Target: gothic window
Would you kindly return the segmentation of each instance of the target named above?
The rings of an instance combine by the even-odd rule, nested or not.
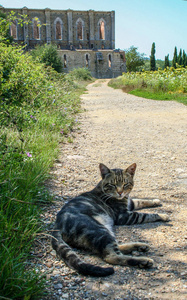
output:
[[[64,68],[67,68],[67,61],[66,54],[64,54]]]
[[[17,21],[13,21],[10,27],[10,34],[13,38],[13,39],[17,40]]]
[[[83,40],[83,27],[84,23],[81,18],[79,18],[76,23],[77,31],[77,39],[79,40]]]
[[[108,59],[108,67],[111,68],[111,54],[109,54]]]
[[[86,62],[85,60],[86,64],[86,68],[90,67],[89,66],[89,57],[87,53],[86,56]]]
[[[33,20],[33,38],[37,40],[40,40],[40,22],[38,18],[36,16]]]
[[[54,21],[55,33],[55,39],[58,40],[62,40],[62,20],[60,18],[56,18],[55,23]]]
[[[100,20],[99,25],[99,39],[104,40],[105,40],[105,24],[104,20]]]

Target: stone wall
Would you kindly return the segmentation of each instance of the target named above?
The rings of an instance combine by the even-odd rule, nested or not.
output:
[[[88,49],[89,50],[84,50],[79,50],[72,51],[68,50],[59,50],[59,54],[63,62],[64,70],[67,73],[75,68],[84,67],[89,69],[93,77],[98,78],[113,78],[119,76],[124,72],[126,72],[125,55],[124,51],[116,50],[102,50],[96,51]]]
[[[125,53],[119,50],[115,50],[115,11],[96,11],[92,10],[86,11],[62,10],[52,10],[48,8],[44,9],[28,9],[26,6],[21,9],[8,8],[0,7],[0,10],[4,13],[9,13],[13,10],[18,15],[26,15],[30,21],[22,27],[19,25],[16,26],[16,35],[15,42],[26,45],[26,49],[31,49],[38,45],[48,44],[52,43],[57,45],[61,57],[64,65],[64,71],[69,72],[75,68],[84,67],[88,68],[93,76],[97,78],[110,78],[118,76],[126,71],[125,57]]]
[[[38,44],[50,43],[54,43],[58,45],[60,49],[69,49],[73,48],[80,49],[115,49],[115,12],[93,11],[94,10],[84,11],[63,10],[39,9],[29,9],[25,7],[21,9],[17,9],[5,8],[1,7],[1,11],[7,13],[13,11],[17,14],[23,14],[27,15],[30,22],[29,24],[22,27],[19,24],[17,30],[18,34],[17,38],[18,42],[21,41],[25,41],[29,48],[31,48]],[[34,38],[33,33],[33,19],[37,19],[40,25],[39,30],[39,38]],[[56,27],[56,23],[57,19],[60,23],[62,34],[61,38],[57,39],[55,35]],[[80,39],[77,35],[77,23],[79,19],[82,23],[82,36]],[[102,40],[100,37],[100,21],[102,20],[104,24],[104,37]]]

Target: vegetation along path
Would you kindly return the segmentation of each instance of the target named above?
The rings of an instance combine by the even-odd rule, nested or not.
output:
[[[53,207],[43,213],[51,230],[57,212],[64,203],[68,199],[84,191],[92,189],[100,179],[98,166],[101,162],[112,168],[125,168],[132,163],[137,162],[137,169],[135,177],[135,185],[131,196],[143,198],[144,197],[158,198],[162,200],[162,206],[148,210],[154,212],[167,213],[172,221],[168,223],[157,223],[131,226],[115,227],[118,242],[139,241],[150,243],[151,248],[147,255],[155,261],[153,268],[149,270],[116,266],[114,275],[101,279],[81,276],[65,266],[63,262],[57,259],[54,250],[48,245],[46,251],[46,256],[41,259],[42,268],[48,273],[50,299],[183,299],[187,299],[187,233],[186,228],[187,208],[186,204],[187,178],[187,139],[186,135],[187,123],[187,107],[182,104],[171,101],[157,101],[140,98],[124,93],[120,90],[115,90],[107,86],[108,80],[99,80],[87,86],[87,91],[82,97],[82,107],[86,110],[77,117],[81,127],[74,132],[74,142],[62,145],[62,154],[52,170],[55,178],[49,184],[57,200]],[[96,256],[78,251],[81,257],[87,261],[95,264],[106,265],[103,261]]]

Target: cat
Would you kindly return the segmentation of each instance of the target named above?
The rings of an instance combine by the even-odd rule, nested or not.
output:
[[[86,249],[97,254],[108,263],[113,265],[136,266],[148,268],[152,267],[153,263],[152,259],[142,256],[137,257],[129,255],[133,250],[147,252],[149,248],[148,244],[140,242],[130,243],[119,245],[116,240],[113,229],[113,225],[129,225],[160,221],[168,222],[169,218],[166,214],[155,214],[134,212],[131,210],[147,207],[159,206],[161,201],[157,199],[151,200],[130,199],[129,195],[134,185],[133,179],[137,165],[134,163],[124,170],[120,169],[110,169],[103,164],[99,165],[102,179],[93,190],[84,193],[74,198],[64,205],[61,210],[57,215],[55,226],[52,233],[52,246],[56,251],[57,255],[71,268],[84,275],[89,275],[98,277],[110,275],[114,273],[113,267],[102,267],[93,265],[82,261],[71,247]]]

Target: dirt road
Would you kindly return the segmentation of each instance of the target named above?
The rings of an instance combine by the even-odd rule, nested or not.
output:
[[[148,211],[167,213],[171,220],[168,224],[160,223],[130,226],[116,227],[116,234],[118,242],[133,241],[141,241],[149,243],[151,248],[147,255],[155,261],[154,267],[149,270],[115,266],[115,275],[100,279],[80,276],[64,266],[63,262],[59,262],[50,246],[47,246],[46,256],[41,260],[42,269],[48,272],[49,288],[51,295],[48,299],[163,299],[187,299],[187,203],[187,107],[175,102],[157,101],[140,98],[124,93],[120,90],[115,90],[107,86],[107,80],[99,80],[88,86],[88,90],[82,97],[82,106],[85,111],[77,117],[80,128],[73,134],[75,138],[73,144],[63,144],[61,155],[52,172],[56,176],[51,184],[51,188],[56,195],[57,203],[53,208],[44,213],[43,217],[47,218],[49,225],[55,218],[55,214],[66,200],[84,191],[92,189],[100,179],[98,164],[102,162],[111,168],[125,168],[134,162],[138,163],[135,179],[135,186],[131,196],[157,198],[162,200],[162,206]],[[106,265],[101,259],[87,253],[78,252],[85,260],[95,264]]]

